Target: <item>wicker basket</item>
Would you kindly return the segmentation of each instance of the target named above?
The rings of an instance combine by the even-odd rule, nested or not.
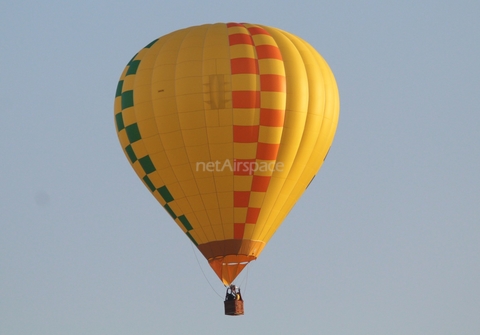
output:
[[[224,301],[225,311],[225,315],[229,315],[233,316],[244,315],[244,305],[243,300],[226,300],[228,301]]]

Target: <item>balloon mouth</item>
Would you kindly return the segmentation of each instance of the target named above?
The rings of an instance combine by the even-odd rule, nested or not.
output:
[[[221,281],[227,286],[231,284],[240,273],[251,261],[256,260],[257,257],[253,256],[245,255],[227,255],[225,256],[219,256],[208,260],[210,265]]]
[[[255,240],[227,239],[228,240],[213,241],[203,244],[197,246],[209,263],[211,267],[223,283],[227,286],[231,284],[240,273],[248,264],[250,262],[256,259],[263,249],[265,245],[264,241]]]

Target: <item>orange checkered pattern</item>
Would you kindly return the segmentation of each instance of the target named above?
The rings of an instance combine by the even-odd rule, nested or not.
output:
[[[276,161],[282,133],[285,114],[286,84],[284,66],[272,67],[263,60],[274,60],[283,63],[280,51],[274,40],[267,31],[262,28],[246,24],[231,23],[227,25],[229,32],[229,43],[232,57],[231,61],[232,81],[232,103],[234,111],[234,118],[233,125],[235,168],[234,175],[235,180],[234,185],[234,239],[249,238],[258,219],[265,194],[267,190],[273,171],[272,169],[262,170],[258,169],[259,165],[273,167]],[[242,89],[249,86],[249,90]],[[257,87],[256,91],[250,88]]]

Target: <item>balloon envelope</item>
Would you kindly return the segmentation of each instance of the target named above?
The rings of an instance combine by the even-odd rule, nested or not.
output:
[[[335,79],[325,60],[305,41],[289,33],[272,27],[242,23],[218,23],[191,27],[173,32],[150,43],[133,57],[123,72],[117,87],[114,112],[119,140],[126,156],[135,171],[148,189],[205,257],[223,283],[229,285],[249,262],[256,259],[295,203],[305,190],[321,166],[333,140],[339,116],[339,98]]]

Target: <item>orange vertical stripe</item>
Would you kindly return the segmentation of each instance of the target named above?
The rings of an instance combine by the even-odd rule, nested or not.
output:
[[[245,221],[241,220],[234,223],[234,238],[239,239],[243,238],[245,233],[245,224],[257,224],[261,208],[248,207],[251,192],[267,192],[271,177],[256,175],[254,169],[259,160],[268,160],[275,164],[280,144],[258,143],[260,124],[264,127],[280,127],[284,126],[285,111],[266,108],[262,108],[261,97],[261,92],[271,92],[286,93],[286,82],[285,75],[271,74],[268,64],[261,63],[258,59],[274,59],[283,60],[279,48],[275,45],[256,45],[252,35],[271,35],[262,27],[246,27],[242,24],[229,23],[227,27],[237,27],[246,28],[245,33],[238,33],[239,29],[229,30],[233,32],[229,37],[230,46],[241,45],[246,48],[254,48],[257,57],[250,58],[244,57],[231,59],[230,63],[231,67],[232,79],[242,79],[234,75],[248,74],[257,75],[260,83],[259,89],[254,91],[232,91],[232,106],[238,110],[245,109],[260,109],[260,119],[259,124],[246,126],[233,124],[233,141],[239,145],[247,143],[255,143],[257,148],[256,157],[251,159],[234,159],[234,176],[253,176],[252,183],[249,191],[234,191],[234,208],[247,208]]]
[[[269,58],[282,60],[282,57],[279,48],[275,46],[269,45],[257,45],[256,48],[258,59],[265,59]]]
[[[255,175],[253,176],[252,187],[252,191],[257,192],[266,192],[268,188],[269,183],[271,178],[271,176],[261,176]]]
[[[251,35],[256,35],[261,34],[270,35],[264,28],[258,27],[252,27],[248,28],[248,32],[249,31]]]
[[[259,208],[248,208],[247,213],[246,223],[254,224],[257,223],[258,217],[261,209]]]
[[[267,126],[280,127],[284,125],[285,112],[284,110],[280,110],[261,108],[260,113],[260,125],[265,126]]]
[[[270,74],[263,74],[261,75],[260,76],[260,83],[261,91],[282,92],[286,92],[286,81],[284,76],[282,75]]]
[[[258,143],[257,150],[257,159],[268,160],[274,160],[276,159],[279,148],[279,144]]]
[[[233,34],[229,35],[229,42],[230,46],[240,44],[244,44],[253,45],[253,42],[252,37],[248,34],[243,34],[239,33],[237,34]]]

